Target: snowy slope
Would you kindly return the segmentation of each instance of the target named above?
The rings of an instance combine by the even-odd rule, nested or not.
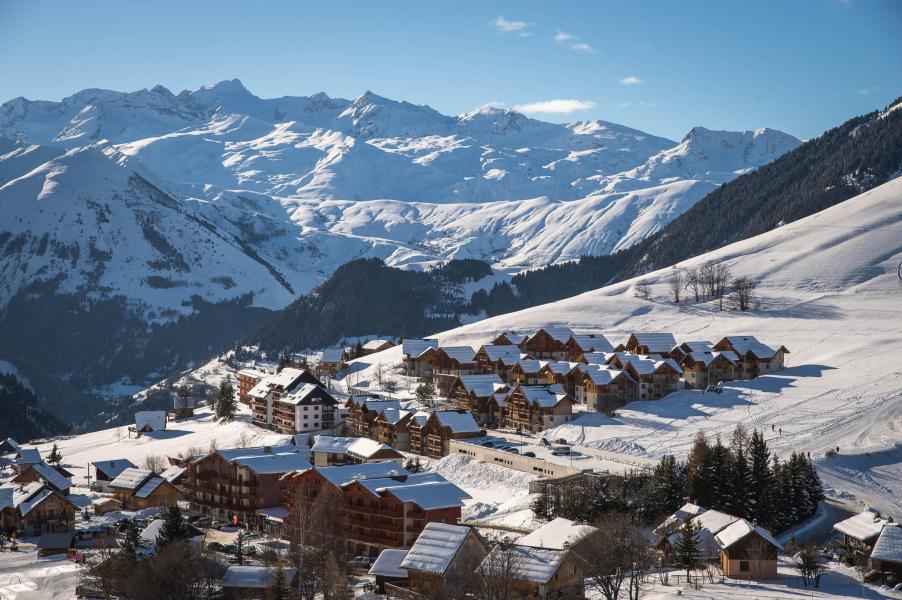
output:
[[[902,258],[902,181],[902,177],[815,215],[678,265],[692,269],[711,259],[725,261],[736,276],[746,275],[758,282],[759,308],[751,312],[718,311],[714,302],[676,306],[668,298],[667,280],[670,268],[568,299],[477,322],[438,335],[442,345],[483,344],[502,330],[530,331],[545,325],[567,325],[577,330],[601,330],[612,339],[625,339],[630,331],[671,331],[679,339],[715,339],[728,334],[753,334],[766,343],[786,345],[790,350],[787,370],[749,382],[731,382],[721,395],[685,390],[656,402],[637,402],[618,412],[616,422],[599,425],[583,419],[557,429],[550,435],[601,448],[619,448],[656,457],[668,453],[685,455],[697,430],[727,438],[737,423],[762,429],[772,449],[782,456],[792,450],[811,451],[827,484],[899,515],[902,510],[902,283],[896,273]],[[390,364],[401,358],[394,349],[361,360],[368,364]],[[652,301],[636,299],[632,289],[640,279],[652,285]],[[825,450],[840,447],[839,455],[825,458]],[[354,375],[366,379],[366,370]]]

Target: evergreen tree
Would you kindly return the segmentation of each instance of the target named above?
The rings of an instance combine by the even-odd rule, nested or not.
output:
[[[748,455],[749,471],[749,484],[747,493],[749,497],[749,516],[756,524],[766,527],[771,525],[773,513],[772,501],[774,488],[773,474],[770,462],[770,454],[762,433],[756,430],[752,433],[749,443]]]
[[[158,547],[162,547],[175,541],[187,539],[189,536],[189,528],[179,507],[177,506],[171,506],[164,517],[162,526],[156,540]]]
[[[140,531],[137,524],[134,520],[130,520],[127,524],[125,534],[121,544],[122,551],[125,557],[131,560],[136,560],[139,547],[140,547]]]
[[[685,569],[688,578],[692,570],[699,568],[702,564],[702,560],[699,533],[701,528],[692,517],[683,524],[680,530],[680,535],[674,547],[674,557],[678,565]]]
[[[691,502],[706,507],[710,507],[711,497],[711,489],[709,480],[711,469],[711,453],[704,431],[699,431],[696,435],[687,463],[686,492]]]
[[[425,406],[432,406],[432,401],[435,395],[435,386],[431,379],[428,379],[419,384],[415,391],[415,395],[420,403]]]
[[[710,450],[709,468],[710,504],[707,508],[723,511],[727,511],[733,498],[732,487],[732,458],[729,448],[723,445],[718,437],[715,444]]]
[[[270,589],[268,596],[269,600],[288,600],[289,594],[288,584],[286,580],[284,570],[280,563],[276,568],[274,577],[274,581]]]
[[[748,500],[748,491],[750,484],[750,475],[745,451],[742,445],[734,446],[734,450],[731,454],[731,496],[727,512],[735,516],[748,519],[751,518],[750,504]]]
[[[654,468],[652,476],[652,496],[650,509],[655,516],[669,514],[675,511],[682,503],[685,491],[686,480],[685,473],[685,466],[678,463],[672,455],[665,455]]]
[[[55,442],[47,459],[50,464],[57,466],[62,462],[63,457]]]
[[[237,404],[234,389],[224,378],[221,382],[216,402],[215,411],[218,418],[226,420],[232,420],[237,412]]]
[[[246,534],[242,531],[239,531],[236,537],[235,542],[235,556],[237,560],[238,565],[243,565],[243,562],[246,550],[245,545]]]

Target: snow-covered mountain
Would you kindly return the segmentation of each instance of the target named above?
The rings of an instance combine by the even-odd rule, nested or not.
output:
[[[618,250],[654,233],[718,185],[797,146],[796,138],[772,130],[721,133],[695,128],[680,144],[606,121],[548,124],[507,109],[487,108],[456,116],[367,92],[352,101],[319,94],[306,97],[258,98],[236,80],[175,94],[161,86],[129,93],[87,89],[56,102],[15,99],[0,106],[0,271],[3,275],[0,306],[31,283],[53,280],[60,290],[127,296],[159,315],[185,313],[185,299],[197,295],[211,302],[253,292],[255,305],[275,309],[314,286],[339,265],[354,258],[376,256],[393,265],[423,266],[453,257],[482,259],[509,271]]]

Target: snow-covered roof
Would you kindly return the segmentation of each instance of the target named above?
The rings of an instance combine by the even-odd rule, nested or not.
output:
[[[381,400],[369,398],[359,404],[371,412],[380,413],[387,409],[394,409],[398,410],[402,409],[399,401],[395,400]]]
[[[19,465],[23,465],[34,464],[42,462],[42,458],[39,451],[35,448],[20,448],[18,452],[19,458],[15,461]]]
[[[375,351],[388,344],[395,345],[391,340],[383,339],[374,339],[369,341],[362,345],[362,349]]]
[[[524,373],[530,374],[539,372],[548,362],[544,360],[530,359],[521,359],[516,363]]]
[[[612,343],[602,334],[574,334],[572,337],[573,340],[584,353],[589,352],[608,352],[613,351],[614,347]]]
[[[409,551],[406,549],[397,549],[387,548],[382,551],[368,572],[370,575],[397,578],[407,578],[407,570],[400,566],[407,556]]]
[[[567,556],[569,551],[544,548],[539,548],[528,546],[515,545],[509,548],[513,555],[512,561],[516,571],[515,579],[534,582],[542,584],[546,583],[555,575]],[[499,558],[499,554],[506,551],[501,545],[496,545],[482,563],[483,566],[488,565],[497,560],[505,560]]]
[[[280,398],[279,402],[296,405],[302,403],[306,403],[307,399],[315,395],[314,400],[319,400],[325,403],[331,404],[335,401],[328,392],[316,384],[310,383],[306,383],[295,388],[286,395]]]
[[[165,430],[166,424],[166,411],[137,411],[134,416],[136,429],[140,431],[146,429],[152,431],[160,431]]]
[[[727,336],[721,342],[725,340],[729,343],[740,356],[745,355],[749,352],[758,358],[772,358],[777,352],[777,350],[761,342],[753,336]]]
[[[428,573],[444,574],[471,531],[469,527],[433,522],[429,522],[424,528],[400,564],[402,569]]]
[[[357,483],[369,491],[372,495],[378,495],[380,491],[390,488],[417,485],[428,483],[444,482],[448,481],[441,474],[434,472],[423,472],[407,475],[402,475],[383,478],[364,479],[358,480],[352,483]]]
[[[462,364],[472,363],[475,359],[475,355],[476,351],[470,346],[443,346],[438,348],[445,353],[450,358]]]
[[[186,470],[185,468],[176,465],[172,465],[162,472],[160,476],[171,483],[172,483],[184,474]]]
[[[450,428],[452,433],[470,433],[482,431],[480,427],[476,422],[470,412],[466,410],[449,410],[445,411],[436,411],[433,413],[441,426]]]
[[[17,441],[10,437],[8,437],[3,441],[10,449],[14,451],[18,451],[21,447],[21,446]]]
[[[396,425],[405,419],[408,415],[412,415],[413,411],[401,410],[393,408],[389,408],[382,411],[380,415],[385,421],[392,425]]]
[[[317,467],[315,470],[332,484],[339,487],[356,480],[386,478],[394,476],[411,475],[408,471],[393,461],[380,461],[372,463],[353,464],[325,467]]]
[[[466,391],[475,393],[477,397],[487,397],[494,393],[499,387],[505,384],[497,374],[493,373],[491,374],[469,375],[461,375],[459,378]]]
[[[707,510],[694,517],[694,521],[701,529],[709,531],[712,535],[716,534],[738,520],[739,518],[723,512],[715,510]]]
[[[418,411],[413,415],[412,419],[421,429],[425,425],[429,417],[430,413],[423,411]]]
[[[610,352],[586,352],[582,355],[588,365],[602,365],[606,364],[609,358]]]
[[[704,364],[705,366],[709,365],[717,358],[722,356],[731,363],[735,364],[739,359],[733,351],[722,351],[724,352],[706,350],[707,351],[691,351],[683,360],[691,359],[692,361]]]
[[[446,481],[442,482],[431,482],[412,485],[388,485],[377,490],[381,493],[389,493],[401,501],[414,503],[424,510],[431,510],[463,506],[463,501],[472,498],[466,492],[451,482]]]
[[[517,545],[562,550],[576,544],[594,533],[597,529],[589,525],[579,524],[567,519],[559,517],[550,521],[541,527],[517,540]]]
[[[147,498],[163,484],[167,481],[159,475],[155,475],[147,480],[134,494],[135,497],[140,498]]]
[[[551,386],[532,386],[522,385],[518,388],[522,392],[529,402],[535,403],[544,408],[552,408],[569,396],[558,383]]]
[[[34,482],[26,487],[22,490],[17,499],[14,494],[15,505],[19,507],[21,515],[25,516],[42,503],[47,498],[54,495],[73,506],[78,507],[68,497],[61,493],[56,491],[42,483],[38,482]]]
[[[368,438],[343,437],[320,435],[314,437],[314,444],[311,449],[312,452],[320,452],[334,454],[349,454],[364,459],[368,459],[380,451],[393,449],[389,446]]]
[[[671,333],[659,332],[634,332],[631,337],[635,338],[639,346],[647,346],[648,352],[655,353],[667,353],[677,345],[674,337]]]
[[[902,525],[894,523],[892,524],[887,524],[883,529],[871,553],[870,558],[885,561],[897,563],[902,563]]]
[[[544,327],[535,333],[537,334],[542,331],[549,335],[552,339],[561,343],[566,343],[570,337],[574,335],[573,331],[569,327],[561,326],[555,327]]]
[[[416,357],[423,353],[428,348],[438,348],[438,341],[434,339],[419,339],[411,338],[402,341],[402,353],[406,356]]]
[[[593,383],[597,385],[604,385],[610,383],[618,377],[623,375],[623,371],[621,370],[595,364],[583,365],[580,369],[586,376],[590,378]]]
[[[141,532],[139,536],[140,540],[149,544],[155,544],[156,540],[159,535],[165,520],[157,518],[150,522]]]
[[[744,519],[741,519],[731,524],[715,535],[715,540],[722,549],[728,548],[740,541],[753,532],[756,533],[779,550],[783,549],[782,545],[774,538],[770,532],[759,526],[755,525]]]
[[[833,528],[841,533],[862,541],[870,540],[879,535],[886,524],[889,523],[889,519],[883,517],[874,510],[869,509],[847,519],[834,524]]]
[[[553,373],[562,375],[567,374],[575,368],[583,366],[583,363],[566,361],[549,361],[544,367]]]
[[[259,475],[288,473],[294,471],[309,468],[311,464],[308,453],[297,450],[293,452],[277,452],[275,450],[270,453],[258,453],[239,456],[232,459],[231,463],[250,469]]]
[[[520,345],[527,340],[529,336],[526,334],[521,333],[512,331],[505,331],[495,335],[493,339],[496,340],[503,336],[515,345]]]
[[[35,481],[24,485],[4,485],[0,486],[0,510],[7,508],[14,508],[46,487],[44,483]]]
[[[65,490],[71,487],[71,480],[63,475],[51,466],[44,462],[30,465],[30,468],[45,481],[54,487],[59,490]]]
[[[151,470],[132,467],[123,470],[117,477],[110,482],[111,487],[124,489],[135,490],[139,487],[149,478],[154,475]]]
[[[277,569],[263,566],[249,565],[242,566],[238,565],[230,565],[223,576],[221,582],[222,587],[229,588],[243,588],[266,589],[270,588],[274,585]],[[296,572],[295,568],[284,568],[283,573],[286,584],[294,580]]]
[[[501,345],[492,344],[488,344],[481,347],[492,362],[500,361],[506,365],[511,365],[517,362],[521,357],[520,349],[516,345],[499,344]]]
[[[690,503],[686,503],[656,527],[652,530],[655,535],[670,534],[674,529],[681,526],[688,518],[697,516],[707,510],[703,507]]]
[[[320,358],[321,362],[336,363],[341,363],[344,357],[344,349],[340,347],[334,347],[332,348],[328,348],[323,350]]]
[[[683,349],[692,352],[699,352],[710,351],[713,347],[713,342],[706,340],[692,340],[690,341],[685,341],[674,347],[673,349]]]

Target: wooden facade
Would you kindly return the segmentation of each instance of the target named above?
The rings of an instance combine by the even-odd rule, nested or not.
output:
[[[617,409],[637,398],[638,390],[638,383],[628,374],[623,371],[617,371],[613,377],[608,376],[598,377],[592,369],[581,371],[581,380],[576,388],[576,401],[586,405],[590,411],[601,412],[610,415]]]
[[[720,557],[720,566],[724,576],[739,579],[771,579],[777,577],[777,562],[778,548],[754,531],[728,547],[721,550]]]
[[[538,330],[535,334],[527,338],[520,347],[522,351],[538,359],[553,360],[567,360],[570,355],[570,351],[567,346],[567,342],[572,334],[569,330],[558,330],[554,328],[544,328]]]
[[[521,430],[536,433],[569,421],[572,415],[573,398],[566,394],[560,394],[555,396],[553,404],[549,401],[537,400],[529,386],[517,385],[507,397],[506,420],[507,425]],[[534,391],[539,394],[554,395],[543,387],[539,390]]]
[[[737,378],[737,365],[721,352],[715,353],[698,353],[686,354],[679,363],[683,371],[683,378],[687,388],[704,390],[710,385],[720,382],[733,380]]]

